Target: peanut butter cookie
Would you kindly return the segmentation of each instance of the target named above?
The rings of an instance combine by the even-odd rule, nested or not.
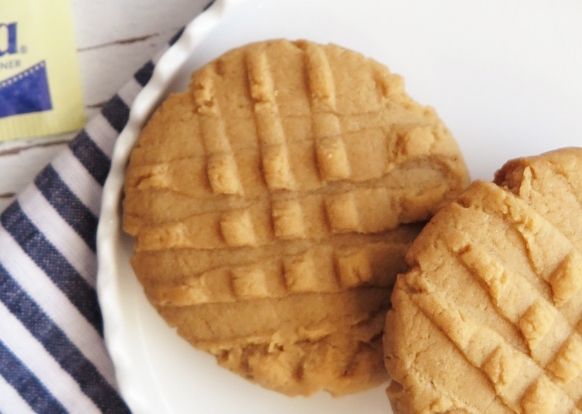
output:
[[[266,387],[291,395],[308,394],[323,389],[338,395],[370,387],[384,380],[381,337],[391,287],[397,272],[405,270],[403,255],[420,228],[412,223],[426,220],[440,205],[466,187],[468,175],[456,143],[432,109],[418,105],[404,93],[401,79],[374,61],[338,46],[280,40],[257,43],[233,50],[193,74],[189,91],[171,95],[152,116],[132,153],[126,176],[123,228],[136,239],[132,265],[148,297],[164,319],[194,346],[215,355],[220,364]]]
[[[539,156],[510,161],[496,174],[495,183],[476,182],[455,201],[440,211],[429,223],[414,242],[407,256],[411,271],[399,277],[392,295],[392,309],[387,315],[385,343],[386,366],[393,380],[388,392],[395,413],[502,413],[553,414],[582,413],[582,149],[568,148]]]

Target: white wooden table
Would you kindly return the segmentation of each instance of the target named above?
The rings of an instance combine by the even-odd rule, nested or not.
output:
[[[134,73],[181,27],[190,21],[204,6],[209,0],[71,0],[76,36],[76,41],[83,87],[85,111],[88,120]],[[74,132],[56,136],[30,138],[0,143],[0,212],[21,191],[48,162],[59,153],[76,134]]]

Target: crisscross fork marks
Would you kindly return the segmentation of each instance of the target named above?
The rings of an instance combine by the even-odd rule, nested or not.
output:
[[[509,224],[520,234],[532,268],[538,279],[548,287],[553,303],[565,317],[571,326],[579,325],[582,315],[582,297],[579,293],[582,289],[582,257],[579,251],[571,241],[553,224],[535,210],[527,205],[520,199],[492,185],[486,185],[485,189],[492,191],[498,195],[502,195],[503,202],[495,206],[487,205],[478,207],[485,213],[495,215]],[[532,256],[536,257],[535,262],[532,262]],[[465,204],[462,197],[460,201]]]
[[[460,203],[467,206],[471,205],[478,208],[482,211],[499,217],[514,228],[521,236],[532,270],[552,291],[554,304],[561,306],[570,301],[582,286],[582,273],[578,273],[576,264],[580,262],[580,253],[568,238],[555,226],[544,217],[518,197],[492,184],[486,183],[477,184],[487,192],[497,197],[494,203],[486,202],[481,205],[476,204],[470,200],[470,196],[461,196]],[[551,246],[551,252],[548,252],[547,246]]]
[[[412,318],[391,312],[388,319],[394,322],[391,326],[399,336],[408,331],[422,332],[427,341],[414,341],[410,344],[407,339],[401,342],[401,338],[389,338],[389,343],[398,343],[406,347],[398,349],[390,358],[393,363],[400,364],[404,362],[404,368],[394,378],[402,383],[388,389],[389,398],[395,403],[402,399],[408,411],[402,412],[442,413],[457,409],[463,409],[471,413],[487,413],[489,407],[496,406],[491,412],[501,413],[514,412],[502,398],[493,389],[472,395],[471,389],[465,387],[467,378],[475,382],[480,376],[482,384],[490,382],[480,369],[467,362],[467,358],[455,345],[432,357],[432,349],[440,349],[445,343],[452,343],[449,335],[422,310],[415,299],[419,294],[431,295],[415,282],[418,276],[418,269],[408,273],[406,279],[399,279],[392,297],[394,307],[408,310],[415,316]],[[462,377],[441,373],[435,376],[433,370],[437,366],[447,366],[450,370],[458,366],[462,364],[464,371]],[[416,396],[410,400],[405,397],[410,388],[415,389]],[[446,385],[457,382],[461,388],[452,387]],[[411,274],[415,281],[409,281]],[[421,385],[417,380],[423,380]]]
[[[497,392],[507,405],[518,412],[521,406],[529,401],[537,395],[537,381],[543,382],[543,389],[550,394],[545,396],[550,400],[554,400],[559,412],[568,412],[574,408],[574,403],[570,397],[544,373],[543,369],[536,364],[529,356],[516,349],[495,331],[471,321],[462,311],[452,309],[437,291],[432,288],[426,279],[421,280],[417,278],[410,283],[415,283],[422,293],[412,294],[411,299],[425,316],[431,320],[435,325],[449,337],[450,341],[466,358],[471,365],[480,370],[491,380]],[[538,412],[525,410],[527,414],[533,414]],[[506,370],[510,367],[514,367],[510,371]]]
[[[341,133],[345,138],[360,136],[370,137],[374,133],[381,134],[383,142],[388,148],[385,159],[389,165],[384,166],[384,170],[401,161],[403,157],[417,156],[422,153],[446,156],[455,155],[450,153],[451,149],[437,145],[447,140],[448,132],[442,127],[412,113],[403,112],[402,116],[408,116],[410,119],[405,119],[398,123],[396,118],[390,115],[390,110],[385,108],[374,113],[365,115],[349,114],[336,114],[339,120],[341,116],[342,126]],[[149,150],[152,145],[145,147],[136,147],[132,157],[132,164],[142,169],[148,168],[153,169],[161,165],[170,164],[181,161],[198,162],[207,156],[201,152],[192,152],[191,148],[185,152],[175,153],[173,157],[156,160],[150,160],[151,152],[163,150],[164,146],[160,143],[148,152],[149,158],[144,151]],[[230,142],[234,153],[249,157],[260,152],[261,143],[258,139],[255,143],[245,141],[245,144],[235,141]],[[291,142],[286,139],[286,146],[289,151],[311,146],[313,139],[310,131],[303,136],[295,136]],[[366,126],[361,125],[363,121],[360,117],[371,117]],[[283,124],[282,119],[278,118],[270,121]],[[254,112],[252,119],[256,125],[256,116]],[[293,120],[293,116],[286,115],[286,119]],[[311,115],[305,116],[306,121],[311,120]],[[370,143],[363,141],[362,146]],[[293,184],[300,184],[296,180]],[[287,136],[283,127],[283,133]],[[352,142],[352,146],[358,142]]]
[[[246,184],[255,186],[255,194],[249,194],[254,190],[249,190],[244,198],[238,197],[227,204],[233,209],[246,207],[252,204],[270,199],[277,200],[285,200],[293,198],[301,199],[314,194],[324,195],[341,193],[356,189],[370,189],[382,187],[393,191],[414,189],[418,192],[429,191],[437,179],[442,180],[443,185],[457,185],[452,181],[447,181],[451,165],[456,161],[451,158],[434,154],[430,157],[422,154],[392,165],[390,171],[383,175],[355,183],[347,181],[329,183],[325,185],[314,184],[306,185],[297,192],[282,191],[270,193],[263,192],[258,182],[250,181]],[[134,176],[127,179],[135,183],[134,188],[127,188],[127,193],[133,196],[145,191],[153,193],[157,192],[161,195],[170,193],[188,200],[192,205],[199,206],[198,210],[215,211],[214,206],[224,204],[221,198],[211,197],[206,189],[198,188],[196,193],[189,187],[195,183],[175,181],[183,179],[184,173],[179,173],[188,167],[189,171],[205,168],[201,164],[198,166],[189,164],[186,159],[183,165],[178,166],[174,165],[162,164],[157,165],[151,170],[139,172],[133,171]],[[418,172],[422,170],[426,171],[424,179],[419,179]],[[407,174],[416,177],[405,181]],[[235,157],[237,163],[245,161]],[[424,184],[428,188],[418,188]],[[147,181],[147,186],[141,185]],[[204,207],[210,203],[211,207]]]
[[[403,253],[420,230],[420,225],[406,225],[394,230],[371,235],[355,234],[341,234],[317,244],[304,240],[298,240],[287,245],[284,251],[280,250],[282,241],[257,249],[250,247],[243,247],[235,249],[202,250],[190,249],[170,249],[153,252],[142,252],[136,254],[136,270],[143,282],[151,283],[160,282],[171,284],[181,281],[188,282],[189,278],[204,272],[218,269],[224,266],[230,266],[247,265],[264,260],[268,261],[274,257],[284,257],[296,255],[311,251],[317,256],[322,255],[322,251],[333,249],[343,253],[367,244],[385,243],[390,244]],[[398,262],[400,266],[404,266],[404,260],[402,256]]]
[[[205,303],[226,303],[270,297],[275,298],[304,293],[330,293],[367,286],[388,288],[393,282],[392,275],[404,267],[399,262],[407,246],[381,242],[379,243],[366,243],[349,249],[335,248],[328,246],[317,246],[297,254],[287,254],[262,258],[260,262],[252,262],[236,265],[230,264],[225,266],[207,270],[192,276],[178,284],[173,283],[150,285],[146,289],[150,300],[161,305],[170,303],[174,306],[188,306]]]
[[[505,221],[513,225],[522,236],[528,250],[539,251],[544,248],[546,239],[537,235],[549,236],[554,242],[563,246],[562,252],[563,260],[556,262],[555,258],[535,267],[537,275],[551,286],[553,294],[553,302],[546,300],[528,279],[517,273],[506,270],[505,266],[490,255],[485,248],[470,241],[470,236],[451,228],[444,237],[451,251],[486,290],[497,310],[520,331],[528,345],[532,359],[548,373],[554,385],[560,387],[574,399],[579,399],[582,395],[579,388],[582,383],[582,338],[576,329],[580,319],[580,300],[570,302],[576,311],[570,313],[569,317],[563,314],[562,307],[575,297],[580,283],[580,273],[574,269],[573,263],[579,263],[580,259],[577,251],[565,236],[536,212],[510,194],[492,185],[480,185],[483,189],[498,194],[503,194],[502,202],[496,205],[485,203],[479,207],[490,214],[500,215]],[[547,387],[542,384],[535,387],[536,392]]]
[[[414,102],[393,84],[387,68],[385,84],[374,83],[373,61],[333,45],[320,46],[284,41],[269,41],[235,49],[194,74],[191,89],[153,116],[142,144],[129,166],[125,218],[127,231],[139,236],[133,265],[151,300],[164,318],[195,346],[219,356],[224,348],[235,347],[246,356],[254,343],[268,344],[268,349],[259,349],[256,362],[281,348],[279,360],[267,360],[250,376],[257,382],[283,392],[308,394],[322,388],[341,393],[375,385],[383,379],[379,342],[381,315],[367,333],[356,339],[346,325],[365,319],[372,308],[384,311],[389,306],[386,294],[397,270],[403,270],[403,252],[415,231],[402,224],[423,220],[466,183],[466,171],[454,141],[436,116]],[[340,357],[329,359],[328,350],[315,345],[312,363],[303,359],[285,346],[303,338],[321,337],[331,332],[341,338],[331,347]],[[246,376],[245,366],[233,369]]]
[[[431,202],[436,203],[445,196],[447,189],[444,185],[436,185],[420,194],[411,193],[410,190],[390,190],[381,186],[346,190],[337,193],[311,194],[295,199],[268,200],[254,204],[245,204],[243,208],[195,215],[185,219],[142,227],[137,235],[137,251],[154,251],[163,249],[182,248],[210,249],[247,246],[265,246],[276,242],[291,243],[297,240],[319,240],[348,233],[379,233],[395,229],[401,223],[415,222],[424,219],[427,213],[419,207]],[[367,211],[367,215],[361,215],[358,211]],[[378,205],[382,205],[384,209],[377,209]]]
[[[498,311],[519,330],[526,341],[530,350],[529,355],[548,372],[558,385],[568,383],[582,374],[582,337],[563,315],[550,302],[546,301],[526,279],[517,273],[510,273],[483,248],[471,243],[466,237],[459,234],[455,242],[449,241],[449,247],[455,256],[468,270],[471,275],[475,276],[486,289]],[[580,393],[569,393],[571,398],[580,398]]]

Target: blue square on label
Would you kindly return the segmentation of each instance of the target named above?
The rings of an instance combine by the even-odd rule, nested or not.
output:
[[[0,83],[0,118],[14,115],[46,111],[52,109],[52,104],[45,62],[43,61],[1,82]]]

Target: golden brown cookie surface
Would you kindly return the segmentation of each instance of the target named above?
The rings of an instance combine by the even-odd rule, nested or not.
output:
[[[226,367],[269,388],[289,394],[308,394],[323,388],[337,395],[373,386],[386,378],[382,365],[381,336],[390,288],[397,272],[403,270],[403,255],[419,228],[409,223],[425,220],[442,203],[466,186],[467,172],[454,140],[432,110],[416,104],[404,93],[401,80],[379,64],[341,47],[304,42],[270,41],[236,49],[194,73],[189,91],[170,96],[151,118],[132,153],[126,176],[123,228],[137,239],[132,264],[149,298],[162,316],[195,346],[211,353]]]
[[[411,271],[399,277],[392,295],[392,309],[388,314],[386,323],[385,360],[389,373],[395,380],[387,390],[396,414],[457,412],[476,413],[580,413],[582,406],[582,149],[568,148],[539,156],[509,161],[496,175],[495,183],[475,182],[454,202],[442,209],[429,223],[414,242],[407,256]]]

